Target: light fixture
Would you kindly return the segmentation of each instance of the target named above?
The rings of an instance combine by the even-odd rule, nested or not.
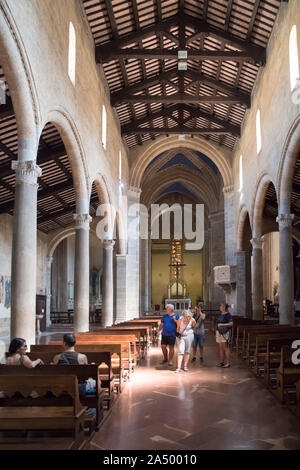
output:
[[[187,69],[187,62],[185,61],[180,60],[178,63],[178,70],[181,71],[186,71]]]
[[[178,139],[179,140],[185,140],[185,134],[179,134]]]
[[[187,51],[185,50],[180,50],[182,51],[178,51],[178,60],[187,60]]]

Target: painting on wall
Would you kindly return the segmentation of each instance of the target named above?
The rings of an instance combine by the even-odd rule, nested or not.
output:
[[[0,304],[3,304],[5,308],[9,309],[11,305],[11,276],[0,275]]]

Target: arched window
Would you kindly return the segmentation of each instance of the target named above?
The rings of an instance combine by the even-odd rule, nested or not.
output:
[[[102,144],[105,150],[106,150],[107,144],[107,114],[106,109],[104,104],[102,107]]]
[[[243,169],[242,165],[243,161],[243,157],[244,156],[240,155],[239,166],[239,192],[242,192],[243,186]]]
[[[289,51],[290,73],[290,77],[291,91],[293,91],[295,87],[300,74],[299,71],[299,59],[298,55],[297,38],[297,30],[296,25],[294,25],[291,30],[290,34],[289,43]]]
[[[256,115],[256,134],[257,152],[258,155],[261,150],[262,146],[261,133],[261,122],[260,115],[260,111],[258,108]]]
[[[75,87],[76,67],[76,36],[74,27],[71,21],[69,24],[69,45],[68,66],[68,73],[69,77]]]

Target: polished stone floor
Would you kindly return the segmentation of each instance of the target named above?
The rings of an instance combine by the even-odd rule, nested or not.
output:
[[[89,449],[99,450],[134,449],[176,450],[213,449],[262,449],[279,450],[300,449],[300,421],[295,418],[291,412],[279,403],[233,354],[231,368],[225,369],[215,367],[218,362],[217,348],[212,334],[207,333],[204,365],[197,361],[196,365],[190,364],[188,372],[175,373],[175,367],[167,367],[160,365],[162,357],[159,347],[151,348],[147,359],[138,367],[98,433],[94,435]]]

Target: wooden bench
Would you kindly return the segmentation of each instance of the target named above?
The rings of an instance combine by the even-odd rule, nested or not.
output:
[[[87,408],[80,403],[78,391],[78,381],[76,375],[39,375],[32,369],[27,369],[28,375],[0,375],[0,390],[5,393],[5,398],[0,398],[0,429],[5,435],[7,431],[45,431],[49,432],[60,431],[71,433],[72,437],[71,445],[67,448],[74,449],[78,449],[82,448],[85,442],[84,429],[84,414]],[[29,395],[34,391],[40,396],[37,398],[33,398]],[[47,439],[46,448],[51,449],[51,439]],[[14,450],[18,449],[18,443],[15,443]],[[15,366],[19,371],[24,368]],[[33,372],[29,376],[29,371]],[[5,367],[14,367],[12,366],[2,366]]]
[[[255,330],[248,331],[248,336],[246,342],[245,353],[245,357],[244,357],[247,362],[249,366],[253,366],[255,361],[256,343],[256,337],[259,335],[267,335],[265,336],[271,335],[274,333],[285,336],[290,334],[293,338],[293,335],[300,335],[300,328],[293,327],[286,325],[277,325],[269,331],[262,328],[258,330],[254,329]]]
[[[108,410],[111,407],[114,401],[115,379],[112,368],[112,356],[114,353],[110,351],[110,348],[104,348],[104,350],[99,347],[93,348],[89,345],[76,346],[76,351],[87,355],[88,360],[102,366],[101,367],[100,372],[101,386],[105,393],[104,402]],[[41,356],[41,354],[48,353],[49,363],[53,360],[53,357],[57,354],[64,352],[64,348],[60,342],[56,344],[38,345],[31,345],[31,350],[29,354],[28,352],[29,358],[31,353],[36,353],[36,356],[31,356],[36,358]],[[99,355],[92,360],[92,357],[88,353],[99,353]],[[100,353],[104,353],[101,356]]]
[[[281,355],[279,368],[277,369],[276,378],[271,389],[270,389],[279,400],[283,403],[287,402],[288,404],[292,399],[295,403],[296,395],[296,385],[300,378],[300,369],[299,365],[294,365],[291,361],[292,354],[296,351],[290,347],[292,346],[282,346],[281,351]]]
[[[235,332],[235,340],[236,350],[237,354],[240,355],[244,344],[245,337],[244,332],[245,328],[254,328],[260,326],[262,326],[271,327],[275,325],[274,322],[266,321],[254,321],[252,320],[244,323],[244,321],[238,323],[235,319],[234,321],[234,325],[233,329]]]
[[[242,327],[243,332],[242,337],[242,341],[239,347],[238,353],[240,353],[243,359],[247,359],[249,355],[251,348],[255,348],[255,335],[259,334],[288,331],[292,327],[288,325],[267,325],[263,324],[261,325],[248,325]]]
[[[31,360],[35,360],[40,357],[46,365],[37,367],[34,369],[28,369],[24,367],[16,366],[0,366],[0,374],[4,373],[8,375],[12,374],[24,376],[30,373],[40,375],[76,375],[79,383],[83,383],[90,378],[94,379],[96,383],[96,388],[95,393],[92,394],[80,395],[79,398],[82,405],[87,407],[96,409],[96,415],[95,419],[85,417],[85,421],[89,426],[91,432],[94,427],[97,431],[103,418],[105,395],[105,391],[102,387],[101,382],[101,371],[99,361],[99,355],[92,358],[95,359],[94,364],[84,365],[72,365],[68,366],[64,365],[51,365],[53,354],[49,353],[27,353]]]
[[[105,331],[109,334],[114,334],[112,333],[118,334],[121,332],[125,332],[128,334],[135,334],[137,342],[137,347],[139,354],[139,358],[145,358],[147,353],[148,345],[149,331],[149,327],[133,326],[127,326],[119,325],[117,326],[113,326],[105,328]]]
[[[124,353],[122,358],[124,371],[127,371],[129,376],[136,366],[138,361],[138,357],[136,349],[136,344],[135,335],[129,335],[125,334],[121,335],[112,335],[104,334],[104,332],[85,332],[76,334],[76,344],[81,342],[88,341],[93,341],[97,343],[125,343]]]
[[[124,328],[111,328],[113,327],[105,328],[98,328],[98,327],[91,333],[96,334],[111,335],[119,337],[121,336],[134,335],[135,337],[135,347],[134,352],[136,352],[138,360],[140,360],[143,356],[143,336],[139,330],[137,329]]]
[[[74,311],[66,311],[64,312],[51,312],[50,315],[50,319],[53,324],[72,324],[73,322],[74,315]]]
[[[253,364],[253,373],[258,377],[263,376],[267,386],[268,384],[269,371],[272,367],[272,362],[276,361],[278,368],[279,366],[280,358],[281,346],[291,344],[294,339],[300,338],[300,331],[297,335],[297,332],[271,332],[273,333],[261,334],[256,335],[256,341]],[[275,342],[272,340],[277,340]]]

